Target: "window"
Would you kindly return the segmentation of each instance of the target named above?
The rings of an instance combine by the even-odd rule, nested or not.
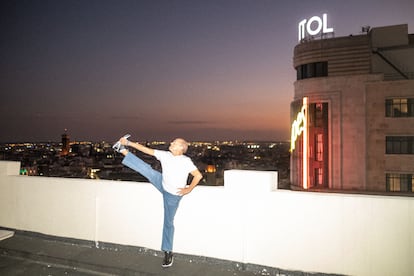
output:
[[[386,154],[414,154],[414,136],[387,136],[386,139]]]
[[[387,173],[386,176],[386,191],[391,192],[414,192],[414,174],[405,174],[391,173]]]
[[[317,63],[312,63],[301,65],[296,68],[297,74],[297,80],[306,79],[306,78],[323,77],[328,75],[327,64],[327,62],[315,62]]]
[[[314,172],[315,174],[314,173],[315,179],[315,184],[318,186],[320,186],[324,184],[323,181],[324,177],[323,173],[323,169],[321,168],[315,168]]]
[[[315,127],[323,127],[324,123],[324,112],[328,111],[326,110],[324,110],[324,104],[322,103],[316,103],[315,106]],[[326,106],[325,109],[327,109]]]
[[[386,99],[385,104],[386,113],[386,117],[414,117],[414,98],[395,98],[393,99]]]
[[[316,151],[316,156],[315,154],[316,161],[323,161],[324,152],[323,151],[323,134],[316,134],[316,140],[315,138],[316,143],[316,147],[315,145]]]

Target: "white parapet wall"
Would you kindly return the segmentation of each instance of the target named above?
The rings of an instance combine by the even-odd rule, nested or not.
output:
[[[277,172],[237,171],[225,171],[225,187],[199,186],[181,200],[175,223],[176,231],[174,248],[176,252],[299,271],[357,275],[414,275],[414,199],[410,197],[355,195],[314,193],[277,190]],[[0,227],[36,232],[56,236],[137,246],[160,250],[163,209],[161,195],[148,183],[19,176],[19,164],[15,162],[0,162]]]
[[[226,190],[230,192],[251,194],[256,193],[264,193],[273,191],[277,190],[278,186],[278,173],[275,171],[265,171],[243,170],[229,170],[224,172],[224,181]]]

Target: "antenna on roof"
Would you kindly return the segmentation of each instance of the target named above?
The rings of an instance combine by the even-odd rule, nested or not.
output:
[[[367,25],[366,26],[362,26],[361,28],[361,32],[364,33],[368,33],[369,32],[371,27]]]

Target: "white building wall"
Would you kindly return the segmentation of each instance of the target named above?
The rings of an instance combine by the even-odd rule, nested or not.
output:
[[[328,102],[329,106],[329,116],[328,120],[329,128],[329,141],[330,161],[329,159],[330,188],[335,189],[364,190],[366,185],[366,166],[365,162],[366,156],[366,107],[365,88],[368,83],[376,82],[382,80],[382,75],[373,75],[363,75],[336,77],[312,78],[295,82],[295,95],[294,100],[300,99],[307,96],[310,103],[321,102]]]
[[[414,98],[414,80],[401,80],[399,81],[385,81],[368,83],[366,87],[366,102],[367,118],[366,116],[367,150],[366,158],[367,166],[367,190],[386,191],[386,173],[414,174],[414,154],[386,154],[386,136],[414,136],[414,117],[385,117],[385,100],[395,98]]]
[[[396,197],[311,193],[269,189],[274,186],[274,172],[258,172],[257,181],[251,179],[252,171],[225,171],[233,175],[225,180],[235,183],[225,183],[225,187],[198,187],[182,200],[176,218],[175,252],[210,257],[298,271],[332,273],[350,275],[414,275],[414,197]],[[10,228],[64,237],[122,244],[159,249],[161,241],[162,215],[162,198],[149,183],[36,177],[14,175],[6,174],[4,167],[10,167],[11,162],[0,162],[0,226]]]

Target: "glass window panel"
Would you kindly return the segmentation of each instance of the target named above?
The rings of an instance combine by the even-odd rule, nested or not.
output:
[[[386,109],[386,117],[391,117],[393,116],[392,109],[392,100],[388,99],[386,99],[385,107]]]
[[[414,192],[414,175],[412,174],[397,174],[387,173],[386,176],[386,190],[392,192]]]
[[[400,104],[400,111],[402,115],[407,116],[408,110],[408,100],[406,99],[401,99]]]
[[[391,154],[392,152],[392,141],[390,141],[390,137],[386,137],[386,152],[387,154]]]
[[[323,134],[317,134],[316,137],[316,149],[317,147],[316,161],[323,161]]]
[[[411,192],[414,192],[414,176],[412,173],[411,178]]]
[[[403,138],[401,140],[400,146],[401,145],[400,151],[402,152],[400,153],[407,154],[408,152],[408,140]]]
[[[414,98],[396,98],[394,99],[386,99],[385,102],[385,109],[386,117],[414,117]]]
[[[408,105],[407,103],[408,110],[407,112],[409,117],[414,117],[414,99],[408,99]]]
[[[307,78],[320,77],[327,76],[328,74],[328,66],[327,62],[318,62],[314,63],[304,64],[297,67],[297,80],[305,79]]]
[[[401,181],[399,182],[401,183],[400,187],[400,191],[405,192],[409,191],[408,190],[408,175],[404,174],[401,174],[400,177]]]
[[[395,174],[391,174],[391,187],[390,191],[400,191],[400,187],[401,183],[399,176]]]

